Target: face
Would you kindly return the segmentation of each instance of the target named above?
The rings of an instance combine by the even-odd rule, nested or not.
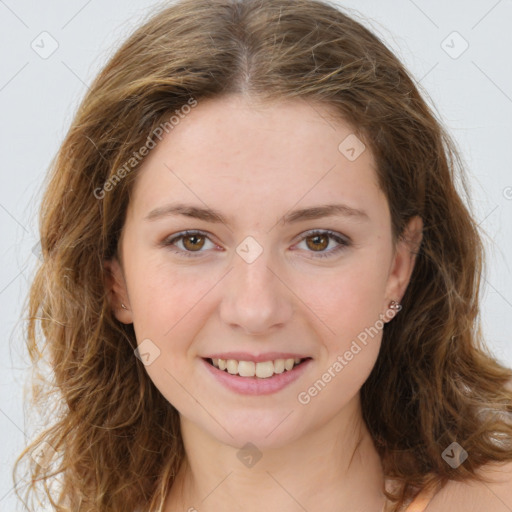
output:
[[[239,447],[250,440],[260,448],[278,446],[312,432],[339,418],[348,403],[353,403],[376,361],[384,322],[390,321],[389,301],[402,299],[415,262],[409,245],[392,241],[390,213],[386,198],[378,186],[374,159],[368,146],[363,152],[348,123],[329,120],[327,108],[297,100],[262,106],[236,95],[200,102],[148,155],[139,170],[120,241],[121,263],[116,259],[106,263],[112,274],[109,288],[112,305],[119,322],[133,323],[141,358],[152,381],[185,421],[224,443]],[[420,242],[421,219],[413,219],[409,226],[410,237]],[[326,205],[344,205],[327,212]]]

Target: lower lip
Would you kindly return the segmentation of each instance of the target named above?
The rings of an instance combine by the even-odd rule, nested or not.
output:
[[[279,391],[299,378],[305,371],[313,359],[307,359],[289,371],[285,371],[280,374],[275,374],[271,377],[267,378],[249,377],[242,377],[238,375],[232,375],[211,365],[206,359],[201,359],[206,368],[212,375],[216,379],[222,384],[231,390],[238,393],[248,395],[265,395],[274,393]]]

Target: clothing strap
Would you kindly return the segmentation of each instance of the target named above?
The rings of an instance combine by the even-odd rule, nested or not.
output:
[[[426,508],[436,493],[439,487],[433,488],[425,489],[418,494],[406,509],[405,512],[424,512]]]

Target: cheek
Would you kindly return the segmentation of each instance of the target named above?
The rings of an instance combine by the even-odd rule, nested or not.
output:
[[[133,272],[130,284],[130,300],[136,314],[134,318],[134,326],[140,330],[142,335],[146,337],[150,334],[162,340],[170,339],[177,327],[190,322],[190,314],[197,315],[199,305],[202,298],[208,290],[213,285],[208,278],[198,278],[198,268],[181,268],[156,261],[139,264],[134,259],[134,268],[140,269]]]
[[[139,349],[144,340],[151,340],[147,344],[157,356],[151,364],[146,366],[146,371],[151,379],[169,401],[174,404],[187,404],[190,396],[183,393],[184,389],[194,389],[198,367],[193,362],[198,354],[197,341],[205,324],[215,313],[211,292],[222,277],[212,273],[208,276],[199,278],[200,268],[178,268],[155,264],[144,269],[133,281],[133,308],[137,313],[133,320],[134,328]]]
[[[139,352],[143,351],[145,343],[153,357],[150,364],[145,364],[145,369],[149,377],[165,398],[181,412],[189,410],[191,401],[187,390],[194,390],[195,369],[189,365],[193,343],[202,327],[204,320],[205,295],[213,285],[207,280],[198,280],[196,275],[181,273],[175,269],[171,270],[154,265],[153,267],[148,266],[133,282],[133,308],[137,313],[133,321]]]
[[[302,395],[298,397],[301,404],[308,403],[308,411],[319,418],[325,419],[332,413],[341,409],[356,395],[370,374],[376,362],[381,346],[383,323],[381,316],[382,295],[384,288],[381,278],[375,273],[351,271],[326,280],[322,291],[317,288],[311,288],[307,303],[316,315],[308,315],[315,322],[317,332],[324,333],[316,339],[322,344],[317,372],[302,391]]]
[[[351,261],[332,272],[321,277],[304,280],[297,284],[298,295],[323,323],[328,338],[341,347],[367,328],[371,328],[379,320],[386,287],[386,268],[381,262],[378,266],[370,259],[358,256],[357,260]]]

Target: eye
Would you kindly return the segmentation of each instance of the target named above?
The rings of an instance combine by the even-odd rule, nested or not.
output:
[[[314,253],[314,258],[319,258],[332,257],[347,247],[351,245],[350,240],[345,238],[334,232],[327,230],[312,230],[303,235],[300,241],[306,243],[306,247],[313,250],[307,251]],[[195,230],[180,233],[165,240],[160,245],[171,248],[172,252],[188,257],[196,257],[201,255],[204,251],[200,250],[205,247],[205,242],[209,241],[213,247],[217,247],[211,241],[206,233]],[[326,252],[325,250],[333,239],[338,245]],[[182,244],[183,249],[177,245]],[[176,250],[171,247],[179,247]]]
[[[199,231],[185,231],[187,232],[180,233],[173,237],[162,242],[162,245],[166,246],[175,246],[177,242],[182,244],[184,248],[178,250],[170,249],[174,252],[189,257],[196,257],[205,251],[201,251],[205,244],[205,240],[209,240],[208,236],[204,233]]]
[[[351,242],[347,239],[343,238],[338,234],[328,230],[315,230],[306,233],[301,239],[301,243],[304,242],[309,249],[314,248],[311,252],[315,253],[314,258],[322,258],[334,256],[347,247],[351,245]],[[339,245],[328,251],[325,251],[332,239]]]

